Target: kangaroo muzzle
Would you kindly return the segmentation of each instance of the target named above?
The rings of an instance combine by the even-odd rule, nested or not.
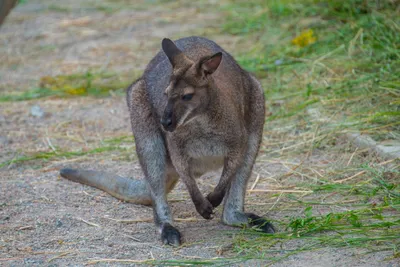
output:
[[[173,105],[171,104],[173,103],[168,103],[166,107],[163,115],[160,122],[164,129],[165,130],[171,132],[173,132],[176,128],[176,120],[172,110]]]
[[[176,127],[176,123],[174,123],[174,121],[172,117],[166,117],[168,118],[163,118],[161,119],[161,123],[164,129],[167,131],[173,132],[174,131]]]

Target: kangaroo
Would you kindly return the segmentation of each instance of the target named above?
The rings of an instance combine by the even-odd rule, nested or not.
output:
[[[215,208],[224,200],[222,220],[226,225],[239,226],[246,225],[256,227],[267,233],[274,233],[274,227],[268,220],[252,213],[244,213],[245,191],[261,142],[265,117],[265,102],[263,90],[257,79],[240,67],[231,55],[214,42],[203,37],[186,37],[174,42],[166,38],[162,40],[162,50],[150,61],[142,77],[129,86],[127,93],[127,99],[138,158],[145,176],[145,180],[135,180],[101,172],[88,170],[62,169],[60,173],[62,177],[98,188],[107,192],[119,199],[133,203],[153,206],[155,224],[160,230],[162,243],[176,246],[181,244],[181,234],[173,225],[173,219],[167,200],[167,194],[181,178],[186,186],[197,211],[204,219],[211,219]],[[214,190],[205,197],[198,188],[195,179],[208,171],[222,168],[221,177]]]

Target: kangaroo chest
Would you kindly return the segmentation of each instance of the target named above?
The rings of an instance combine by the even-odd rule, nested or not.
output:
[[[189,157],[194,158],[198,158],[214,156],[224,156],[226,149],[223,140],[217,136],[211,136],[203,137],[195,136],[190,138],[183,143],[185,152]]]
[[[191,159],[191,168],[194,174],[198,176],[208,172],[217,170],[223,167],[225,153],[226,149],[224,143],[218,136],[214,136],[202,137],[197,136],[196,138],[191,138],[185,142],[185,149],[187,154]]]
[[[225,143],[222,137],[218,135],[214,134],[204,134],[199,131],[195,134],[183,136],[178,136],[182,138],[178,138],[176,135],[174,139],[169,139],[170,145],[174,146],[170,149],[178,149],[182,151],[178,154],[185,155],[189,158],[189,162],[191,170],[193,175],[198,177],[206,173],[211,171],[215,171],[223,167],[224,161],[225,156],[227,151]]]

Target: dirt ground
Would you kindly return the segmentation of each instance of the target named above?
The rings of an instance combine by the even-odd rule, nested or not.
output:
[[[125,147],[129,153],[117,151],[65,158],[60,158],[24,164],[10,164],[0,169],[0,266],[49,266],[84,265],[98,260],[97,265],[111,266],[129,263],[115,262],[106,259],[125,259],[133,265],[149,259],[189,259],[222,257],[235,255],[228,249],[237,229],[223,225],[220,221],[221,209],[218,208],[214,220],[206,221],[197,214],[184,186],[180,184],[169,196],[177,226],[182,232],[185,244],[178,249],[160,245],[159,235],[152,222],[152,209],[148,207],[121,202],[101,191],[74,183],[60,178],[58,172],[61,167],[69,166],[105,170],[132,177],[143,177],[134,152],[134,143],[126,142]],[[237,42],[236,37],[212,33],[221,21],[218,0],[192,6],[185,1],[171,2],[131,1],[127,8],[120,8],[126,1],[70,1],[29,0],[14,9],[0,29],[0,89],[2,94],[22,92],[36,86],[41,77],[84,72],[91,69],[105,69],[118,73],[131,74],[133,78],[144,69],[147,63],[160,47],[160,40],[164,37],[174,38],[191,35],[208,35],[229,51],[246,45],[246,41]],[[106,98],[83,97],[69,98],[50,98],[27,101],[1,103],[0,114],[0,163],[23,155],[40,151],[51,151],[55,148],[70,151],[84,150],[99,146],[107,139],[130,135],[129,118],[124,96],[114,95]],[[399,266],[394,260],[383,261],[390,253],[384,252],[365,254],[360,250],[334,248],[295,254],[272,266]],[[299,210],[281,211],[273,207],[276,200],[270,193],[249,193],[246,208],[275,220],[288,216],[298,214]],[[259,156],[249,188],[257,177],[275,177],[287,172],[287,166],[265,156]],[[218,178],[218,174],[211,174],[198,181],[202,191],[208,193]],[[325,154],[316,152],[309,160],[309,164],[323,166],[332,159]],[[256,189],[274,189],[285,184],[272,179],[261,179]],[[42,117],[31,116],[31,107],[38,104],[46,114]],[[252,260],[240,266],[262,266],[269,262]],[[298,163],[301,159],[291,158],[287,162]],[[138,220],[128,224],[120,220]]]

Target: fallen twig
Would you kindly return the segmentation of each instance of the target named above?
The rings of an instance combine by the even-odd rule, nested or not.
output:
[[[20,260],[24,258],[22,257],[14,257],[10,258],[0,258],[0,262],[3,261],[7,261]]]
[[[252,189],[246,191],[249,192],[269,192],[286,193],[311,193],[314,191],[308,190],[281,190],[265,189],[255,189],[251,190]]]
[[[91,226],[98,227],[102,227],[100,225],[93,223],[92,223],[81,218],[79,218],[77,219]]]
[[[94,264],[104,262],[112,263],[110,262],[127,263],[146,263],[153,260],[140,260],[122,259],[99,259],[95,260],[92,260],[87,262],[86,264]]]
[[[362,170],[364,171],[361,171],[349,177],[339,180],[333,181],[335,183],[341,183],[355,178],[362,174],[366,173],[366,170]],[[394,161],[400,158],[396,158],[394,159],[388,160],[380,163],[377,165],[383,166],[381,165],[385,165]]]
[[[281,198],[281,197],[283,194],[283,192],[281,192],[277,199],[274,203],[267,211],[265,214],[268,214],[277,204]]]
[[[124,236],[137,242],[143,242],[141,240],[131,236],[130,235],[122,234]]]
[[[49,259],[48,262],[49,263],[54,260],[59,259],[57,258],[61,258],[74,252],[75,251],[67,251],[69,252],[65,252],[58,255]]]
[[[252,186],[251,185],[251,189],[249,190],[253,190],[257,184],[260,178],[260,174],[258,174],[256,179]]]

